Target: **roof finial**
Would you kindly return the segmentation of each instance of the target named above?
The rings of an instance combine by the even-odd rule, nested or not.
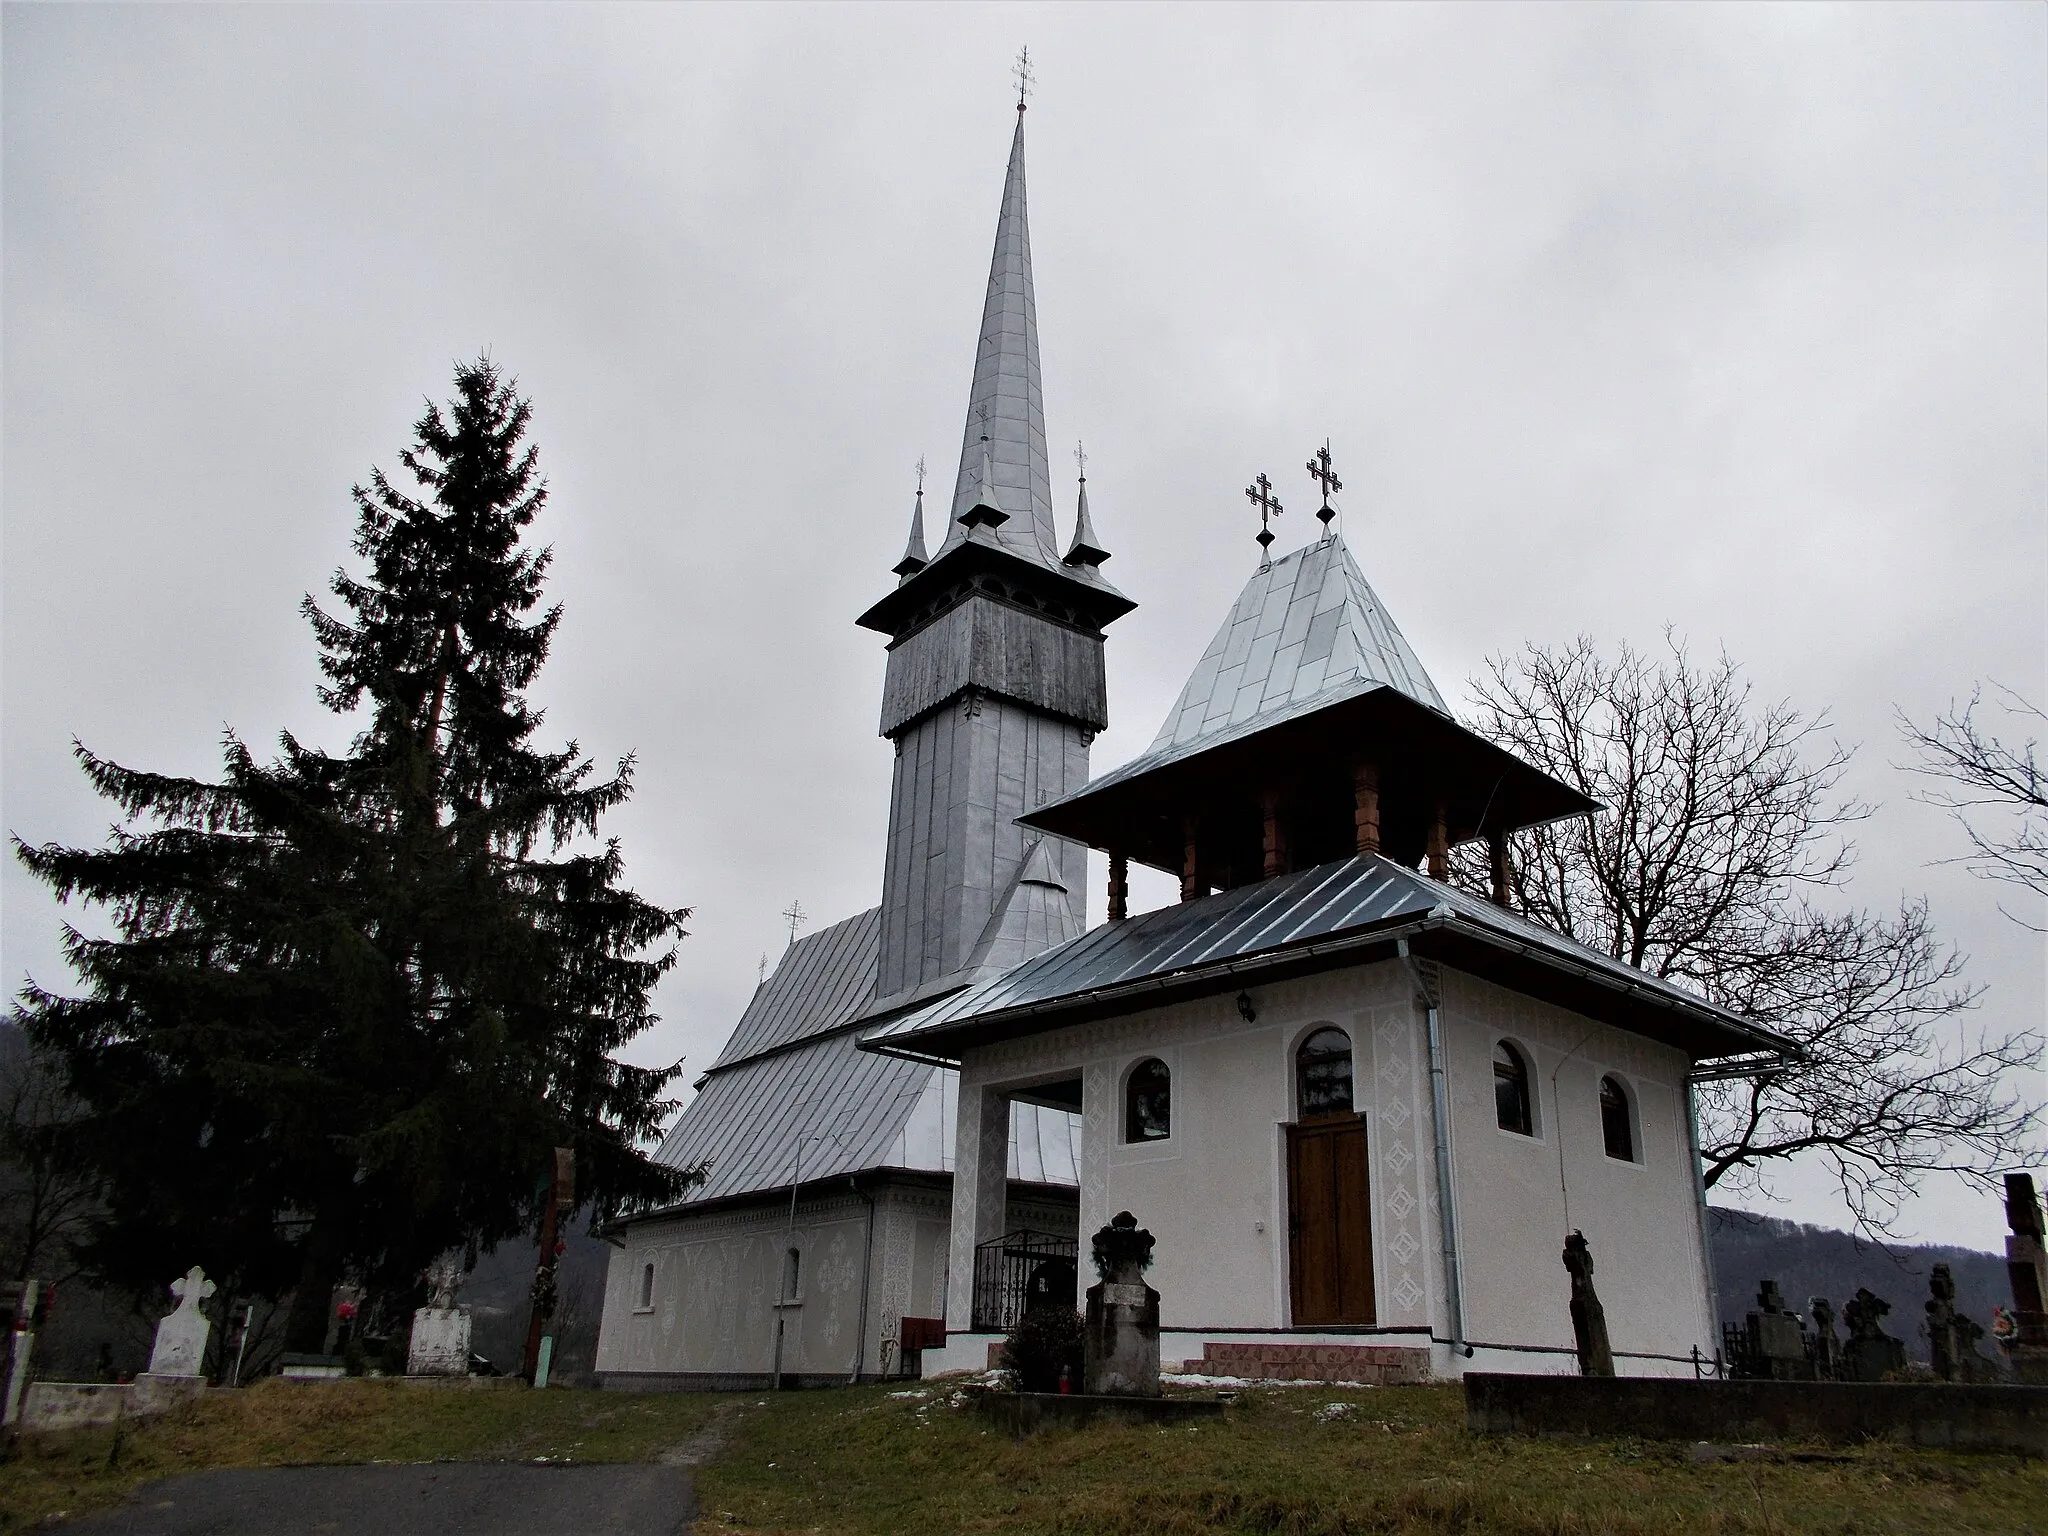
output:
[[[1017,81],[1018,89],[1017,111],[1020,115],[1026,111],[1026,99],[1035,81],[1035,76],[1031,69],[1028,45],[1021,48],[1011,72]]]
[[[1111,557],[1101,546],[1093,529],[1088,507],[1085,469],[1087,458],[1083,446],[1077,441],[1074,457],[1077,464],[1079,484],[1075,530],[1071,543],[1063,562],[1069,566],[1084,565],[1092,570]]]
[[[916,465],[917,487],[911,530],[904,554],[891,570],[905,580],[920,571],[928,562],[924,537],[922,499],[926,474],[926,461],[921,455]]]
[[[1343,489],[1343,484],[1333,471],[1329,442],[1327,437],[1325,443],[1311,458],[1306,466],[1312,478],[1320,484],[1322,491],[1322,506],[1316,515],[1324,525],[1326,537],[1336,513],[1330,504],[1330,495]]]
[[[797,935],[808,916],[798,899],[793,899],[789,908],[785,909],[781,915],[788,925],[790,935],[789,944],[792,948]]]
[[[1262,549],[1262,562],[1269,563],[1269,548],[1275,537],[1269,526],[1270,518],[1281,514],[1285,510],[1278,499],[1272,495],[1272,484],[1263,471],[1243,493],[1261,512],[1261,528],[1256,538]]]

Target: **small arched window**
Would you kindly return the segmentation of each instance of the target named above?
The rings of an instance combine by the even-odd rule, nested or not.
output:
[[[1171,1091],[1169,1070],[1164,1062],[1154,1058],[1140,1062],[1131,1072],[1126,1082],[1124,1139],[1128,1144],[1165,1139],[1171,1135]]]
[[[1601,1121],[1606,1154],[1612,1158],[1631,1162],[1635,1160],[1630,1108],[1626,1091],[1615,1077],[1605,1076],[1601,1079],[1599,1097]]]
[[[1354,1112],[1352,1044],[1345,1032],[1332,1026],[1313,1030],[1297,1050],[1297,1090],[1299,1113],[1303,1120]]]
[[[783,1300],[793,1302],[800,1300],[800,1278],[801,1256],[799,1248],[791,1247],[786,1251]]]
[[[1529,1074],[1526,1062],[1515,1046],[1504,1040],[1497,1043],[1494,1053],[1494,1076],[1497,1124],[1503,1129],[1526,1136],[1533,1136],[1533,1121]]]
[[[653,1303],[653,1297],[655,1278],[655,1266],[651,1261],[644,1265],[640,1278],[638,1308],[642,1310],[651,1310]]]

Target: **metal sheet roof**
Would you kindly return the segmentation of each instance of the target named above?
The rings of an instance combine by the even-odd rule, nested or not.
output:
[[[1415,920],[1432,920],[1577,975],[1590,975],[1725,1036],[1726,1051],[1790,1047],[1783,1037],[1691,993],[1471,895],[1375,855],[1362,855],[1167,907],[1126,921],[1107,923],[992,980],[864,1033],[863,1047],[947,1056],[977,1023],[1033,1016],[1037,1028],[1060,1027],[1062,1006],[1096,1002],[1102,993],[1238,962],[1280,960],[1323,943]],[[1130,1002],[1131,1010],[1153,1004],[1141,998]]]
[[[1147,751],[1131,762],[1091,782],[1084,794],[1357,694],[1388,686],[1449,717],[1449,710],[1419,660],[1359,571],[1342,540],[1333,535],[1262,567],[1245,586]]]
[[[880,909],[875,907],[795,941],[759,987],[713,1066],[714,1072],[737,1061],[846,1024],[859,1014],[873,997],[879,949]]]

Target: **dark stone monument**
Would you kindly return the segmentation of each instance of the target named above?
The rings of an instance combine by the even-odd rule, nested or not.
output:
[[[1936,1263],[1930,1277],[1930,1298],[1924,1306],[1932,1369],[1942,1380],[1953,1381],[1960,1378],[1957,1343],[1957,1315],[1954,1308],[1955,1288],[1950,1267],[1947,1263]]]
[[[2007,1265],[2014,1303],[2014,1336],[2006,1348],[2020,1383],[2048,1384],[2048,1248],[2044,1248],[2044,1213],[2030,1173],[2005,1175],[2006,1202],[2010,1234],[2006,1241]]]
[[[1746,1324],[1750,1374],[1758,1378],[1780,1380],[1805,1379],[1812,1375],[1801,1318],[1784,1307],[1783,1297],[1775,1280],[1765,1279],[1760,1286],[1756,1308],[1747,1314]]]
[[[1084,1392],[1090,1395],[1157,1398],[1163,1394],[1159,1378],[1159,1294],[1144,1283],[1143,1272],[1152,1261],[1154,1235],[1138,1227],[1134,1216],[1125,1210],[1092,1236],[1092,1258],[1100,1280],[1087,1290],[1084,1332]]]
[[[1843,1307],[1843,1319],[1849,1331],[1849,1339],[1845,1351],[1846,1378],[1853,1381],[1876,1382],[1903,1374],[1906,1362],[1903,1342],[1882,1332],[1881,1320],[1890,1310],[1890,1304],[1864,1287]]]
[[[1827,1297],[1811,1297],[1810,1312],[1814,1326],[1811,1360],[1815,1378],[1822,1380],[1839,1380],[1843,1373],[1843,1356],[1841,1342],[1835,1331],[1835,1312]]]
[[[1570,1314],[1573,1326],[1580,1374],[1584,1376],[1614,1377],[1615,1371],[1603,1308],[1593,1285],[1594,1264],[1589,1246],[1581,1231],[1574,1230],[1566,1240],[1562,1260],[1571,1277]]]

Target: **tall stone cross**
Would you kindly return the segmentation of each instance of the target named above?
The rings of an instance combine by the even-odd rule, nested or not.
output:
[[[1255,536],[1262,548],[1262,556],[1266,555],[1275,537],[1269,526],[1270,518],[1281,514],[1285,510],[1280,502],[1272,493],[1272,485],[1267,475],[1262,472],[1244,492],[1248,500],[1261,511],[1261,531]]]
[[[1312,478],[1320,484],[1322,492],[1322,505],[1316,516],[1328,527],[1336,514],[1329,503],[1331,495],[1343,489],[1343,484],[1334,472],[1328,439],[1324,444],[1311,458],[1306,466]]]

